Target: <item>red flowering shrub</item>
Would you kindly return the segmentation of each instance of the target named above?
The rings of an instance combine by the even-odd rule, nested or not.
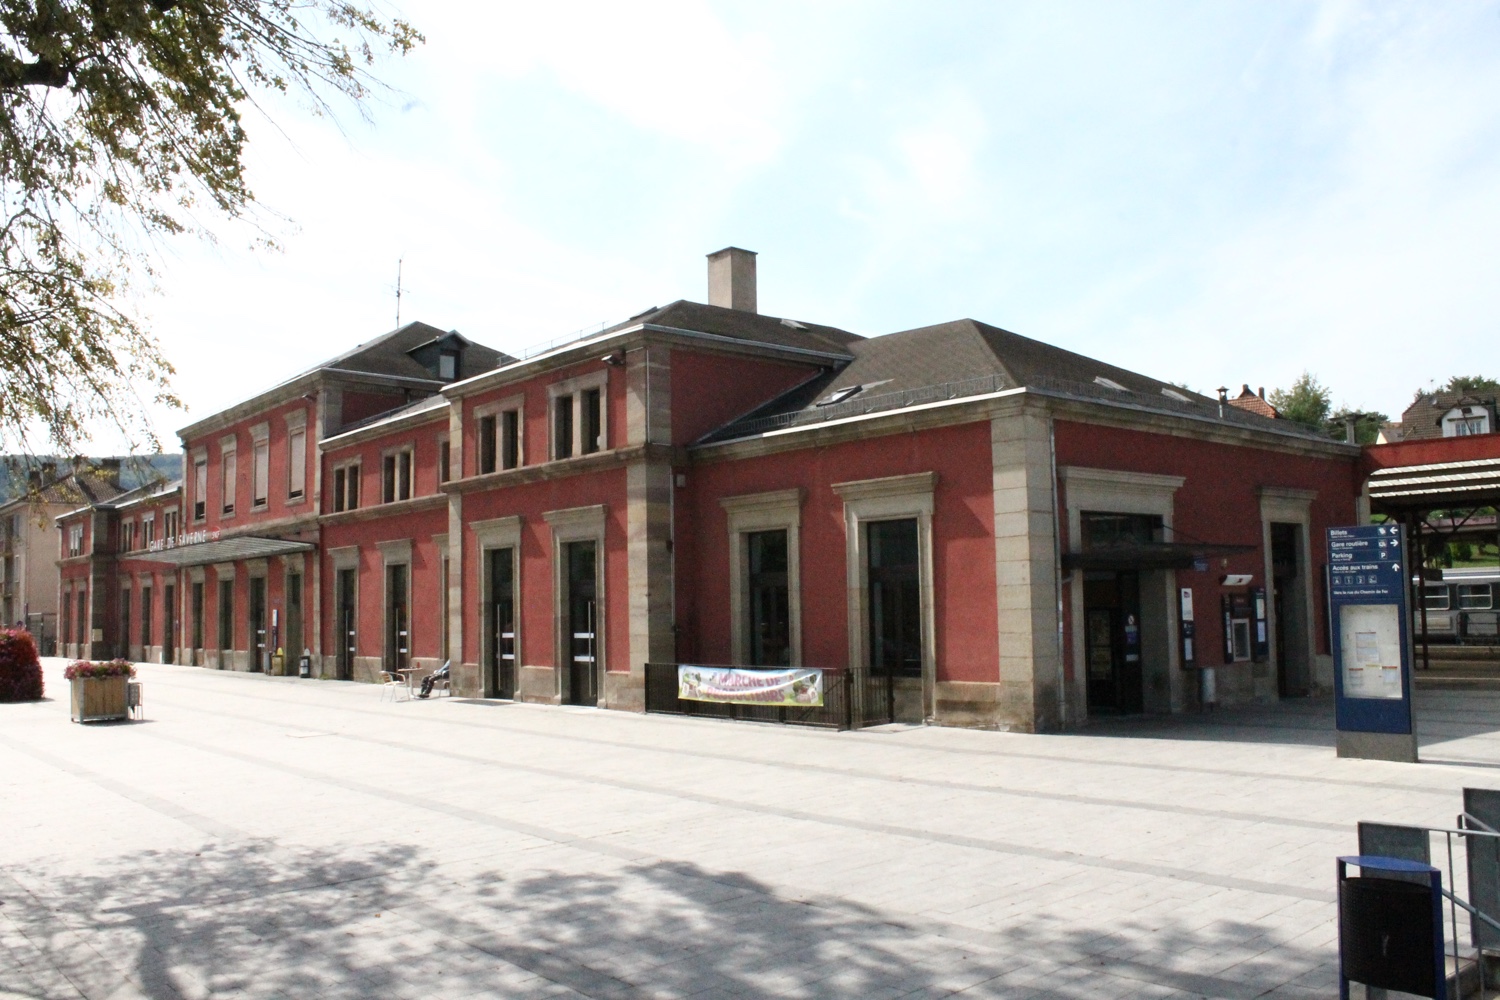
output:
[[[133,677],[137,674],[130,661],[120,658],[105,662],[92,662],[84,660],[74,661],[65,668],[64,677],[69,681],[80,678],[102,678],[120,676]]]
[[[36,701],[43,697],[44,685],[37,647],[29,631],[22,629],[0,629],[0,702]]]

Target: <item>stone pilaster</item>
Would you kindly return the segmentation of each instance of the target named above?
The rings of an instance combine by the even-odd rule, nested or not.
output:
[[[1056,575],[1055,494],[1052,466],[1050,417],[1045,411],[1024,410],[994,417],[991,422],[1000,687],[996,722],[1019,731],[1039,731],[1057,728],[1061,722],[1059,708],[1061,659],[1059,647]]]

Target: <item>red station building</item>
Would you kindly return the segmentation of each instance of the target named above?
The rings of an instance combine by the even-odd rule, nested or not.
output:
[[[709,256],[709,304],[679,301],[521,360],[414,322],[183,430],[184,480],[62,516],[62,641],[67,655],[114,656],[260,671],[307,651],[316,677],[373,681],[384,671],[452,662],[454,691],[470,696],[642,710],[647,663],[819,666],[849,678],[855,724],[897,720],[1032,731],[1074,727],[1096,716],[1196,710],[1208,690],[1223,704],[1296,696],[1332,686],[1324,594],[1324,529],[1356,522],[1360,450],[1270,417],[968,319],[876,337],[757,312],[754,254],[732,247]]]

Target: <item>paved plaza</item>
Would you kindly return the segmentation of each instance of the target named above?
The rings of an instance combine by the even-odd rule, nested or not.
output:
[[[1096,727],[1081,735],[1028,736],[929,727],[847,733],[447,699],[389,704],[370,686],[145,665],[146,722],[70,725],[60,661],[47,661],[48,702],[0,706],[0,998],[338,997],[676,998],[1119,997],[1334,997],[1334,855],[1353,852],[1357,819],[1450,825],[1465,785],[1500,787],[1500,696],[1472,691],[1423,691],[1420,699],[1425,765],[1336,760],[1328,702]]]

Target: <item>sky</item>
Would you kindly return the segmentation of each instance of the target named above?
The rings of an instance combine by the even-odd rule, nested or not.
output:
[[[731,244],[758,252],[760,311],[877,335],[967,316],[1194,389],[1286,386],[1307,370],[1332,389],[1334,404],[1399,415],[1416,391],[1457,374],[1500,375],[1500,0],[1430,4],[1362,2],[797,2],[407,2],[382,8],[410,18],[428,39],[415,54],[376,66],[391,89],[361,113],[344,105],[333,120],[274,99],[250,117],[249,177],[278,250],[254,249],[255,227],[224,223],[212,244],[185,239],[164,248],[158,292],[140,304],[169,359],[187,411],[152,411],[169,450],[177,429],[395,326],[397,261],[402,261],[401,321],[422,320],[510,353],[680,298],[706,298],[705,254]]]

